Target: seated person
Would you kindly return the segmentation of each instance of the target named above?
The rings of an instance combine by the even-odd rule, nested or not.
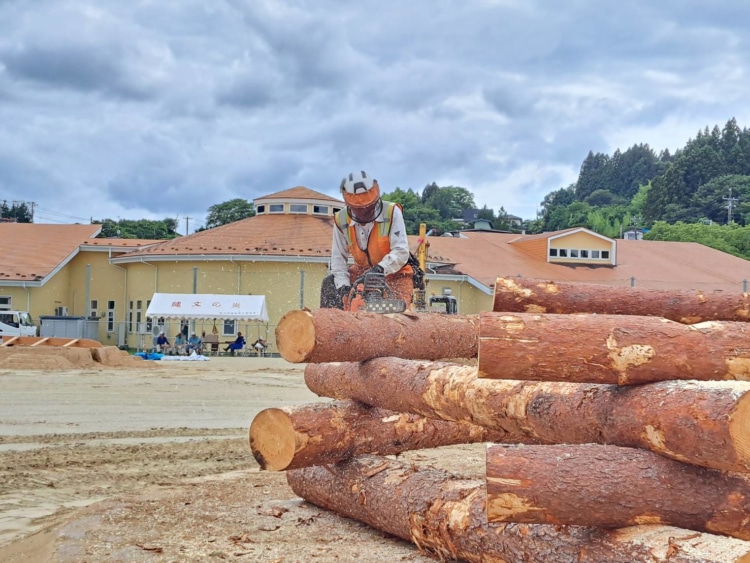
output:
[[[231,355],[234,355],[235,350],[241,350],[245,345],[246,341],[241,332],[238,332],[237,338],[227,346],[224,350],[225,352],[231,350]]]
[[[263,356],[266,348],[267,348],[267,344],[265,340],[259,337],[253,344],[253,348],[255,349],[258,356]]]
[[[187,355],[189,355],[194,351],[199,354],[201,353],[202,344],[202,340],[197,336],[195,332],[193,332],[187,342],[185,349]]]
[[[156,340],[156,351],[163,354],[167,354],[170,348],[170,343],[164,332],[160,332],[160,333]]]
[[[176,355],[183,355],[185,348],[185,340],[181,332],[178,332],[174,339],[173,350]]]

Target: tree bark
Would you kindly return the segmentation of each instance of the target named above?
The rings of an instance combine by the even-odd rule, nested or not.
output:
[[[478,364],[480,377],[533,380],[608,383],[631,385],[671,379],[727,380],[750,380],[750,324],[744,323],[715,321],[688,326],[657,317],[580,314],[573,315],[489,312],[480,314],[480,346]]]
[[[378,456],[361,456],[336,465],[314,467],[287,471],[287,479],[295,493],[314,504],[344,516],[356,519],[387,533],[412,542],[422,551],[444,560],[457,559],[472,562],[537,563],[600,563],[605,561],[609,563],[747,563],[750,559],[750,543],[741,540],[664,526],[640,526],[611,531],[573,526],[555,526],[540,524],[488,524],[485,511],[485,489],[481,482],[459,478],[435,469],[422,469]]]
[[[503,312],[556,313],[564,314],[575,313],[585,313],[658,316],[685,324],[693,324],[706,321],[750,321],[750,293],[729,293],[721,291],[707,292],[691,290],[666,290],[631,287],[620,287],[570,282],[558,282],[535,279],[503,277],[496,279],[493,311]]]
[[[648,449],[668,457],[704,467],[750,472],[750,383],[679,381],[624,387],[613,385],[478,379],[473,366],[460,366],[443,362],[424,362],[394,358],[381,358],[362,363],[308,364],[305,371],[305,383],[315,394],[340,399],[351,399],[398,412],[408,412],[442,420],[464,421],[505,432],[504,443],[606,443]]]
[[[488,429],[469,423],[436,420],[413,414],[402,413],[371,407],[352,401],[338,401],[294,407],[264,409],[254,418],[250,426],[249,439],[251,451],[263,470],[282,470],[333,463],[364,453],[391,455],[410,450],[432,448],[449,445],[503,440],[504,432]]]
[[[361,312],[354,313],[333,309],[319,309],[314,311],[298,310],[289,312],[280,320],[276,330],[277,345],[283,358],[291,363],[314,363],[336,361],[364,361],[375,357],[393,356],[416,359],[476,358],[478,346],[478,317],[424,313],[394,314],[381,314]]]
[[[611,528],[643,524],[661,524],[728,535],[746,540],[750,539],[750,476],[695,467],[639,449],[590,444],[585,445],[533,446],[522,447],[496,445],[488,448],[486,463],[487,517],[490,522],[513,522],[575,525]]]

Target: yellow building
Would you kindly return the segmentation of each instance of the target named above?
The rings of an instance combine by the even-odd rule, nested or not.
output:
[[[190,322],[189,331],[218,333],[220,340],[232,340],[239,329],[251,344],[260,335],[268,340],[271,352],[275,352],[274,330],[280,318],[291,309],[318,308],[321,282],[328,272],[334,213],[344,202],[304,187],[296,187],[253,200],[258,215],[238,222],[165,241],[96,238],[100,225],[57,225],[0,223],[0,310],[27,310],[34,316],[70,316],[91,319],[103,344],[140,348],[150,346],[155,331],[163,327],[171,338],[181,329],[179,320],[159,324],[159,319],[146,319],[146,311],[154,293],[265,295],[270,322],[235,322],[230,319]],[[695,243],[684,243],[609,239],[586,229],[579,228],[538,235],[526,235],[466,230],[450,236],[428,237],[427,294],[439,296],[449,291],[458,300],[458,313],[473,314],[491,308],[496,277],[519,276],[538,279],[658,288],[745,291],[750,277],[750,262]],[[416,251],[417,238],[410,237],[412,251]]]

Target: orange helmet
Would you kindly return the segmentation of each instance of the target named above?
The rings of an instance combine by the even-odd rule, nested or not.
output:
[[[373,221],[380,211],[381,204],[379,187],[376,180],[368,176],[363,170],[359,172],[354,172],[343,178],[340,187],[344,200],[346,203],[351,217],[356,221],[360,223],[365,223]]]

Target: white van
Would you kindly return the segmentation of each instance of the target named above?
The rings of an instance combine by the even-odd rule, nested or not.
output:
[[[3,337],[22,336],[37,336],[37,328],[31,316],[28,312],[14,311],[5,310],[0,312],[0,341]]]

